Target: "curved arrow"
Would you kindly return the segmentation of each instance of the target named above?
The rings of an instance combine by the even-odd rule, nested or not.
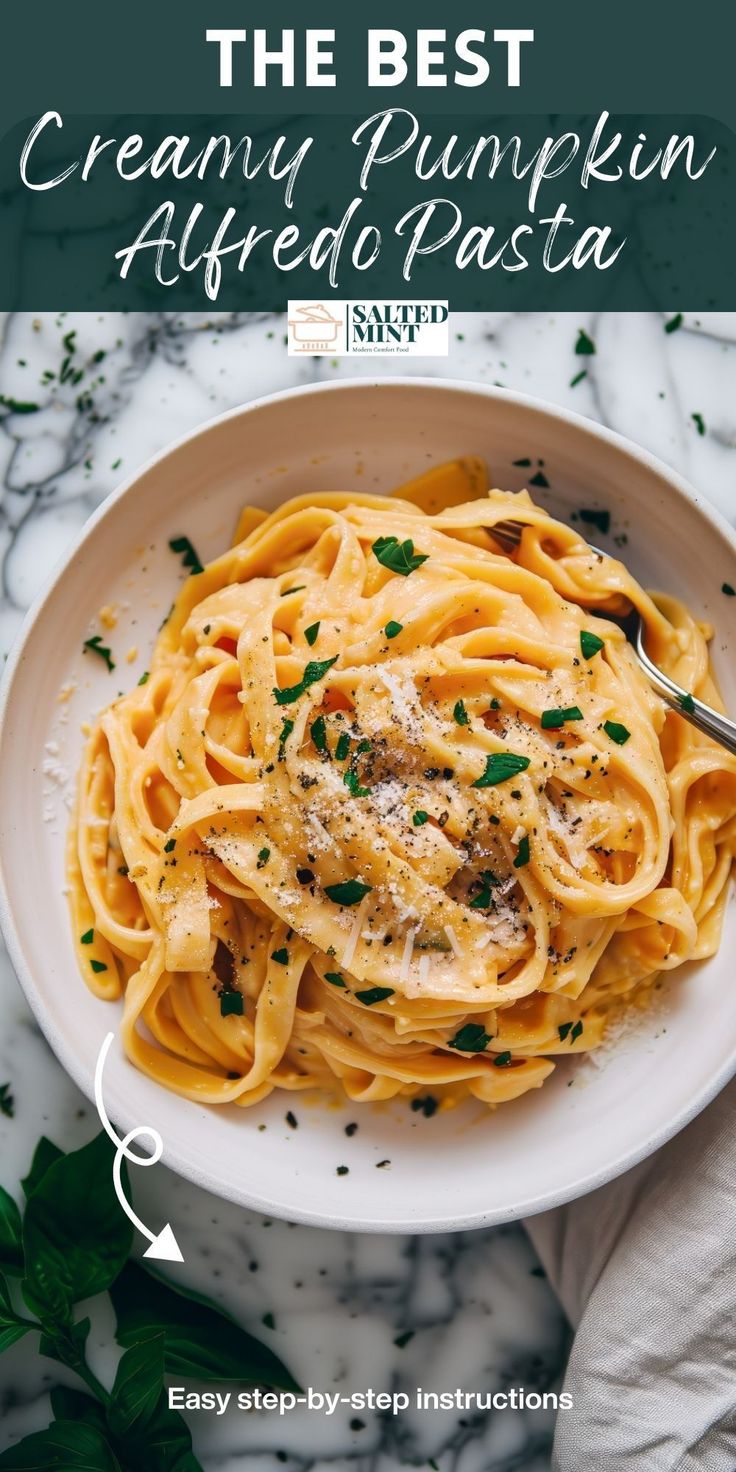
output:
[[[144,1167],[155,1165],[163,1155],[163,1142],[159,1133],[151,1127],[143,1126],[134,1127],[124,1138],[118,1136],[108,1117],[103,1100],[102,1081],[104,1065],[115,1034],[109,1032],[103,1041],[96,1064],[94,1087],[95,1102],[102,1125],[116,1148],[116,1153],[113,1164],[113,1183],[120,1205],[139,1232],[149,1240],[150,1244],[143,1257],[171,1261],[184,1261],[183,1255],[169,1222],[157,1235],[153,1233],[139,1218],[128,1201],[122,1184],[121,1173],[123,1157],[134,1164]],[[151,1143],[152,1149],[150,1154],[141,1154],[132,1150],[130,1145],[145,1136]]]

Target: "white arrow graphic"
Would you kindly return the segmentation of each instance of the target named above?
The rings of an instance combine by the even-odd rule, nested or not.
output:
[[[102,1081],[104,1066],[114,1035],[111,1031],[106,1036],[101,1046],[96,1065],[94,1087],[96,1107],[103,1126],[116,1148],[113,1170],[114,1187],[121,1207],[140,1233],[151,1242],[143,1256],[147,1258],[180,1262],[184,1259],[170,1224],[166,1224],[159,1234],[154,1234],[140,1219],[132,1208],[126,1197],[121,1180],[122,1158],[142,1167],[154,1166],[161,1158],[163,1151],[163,1142],[159,1133],[151,1127],[143,1126],[134,1127],[123,1139],[119,1137],[110,1122],[103,1102]],[[149,1155],[136,1153],[130,1147],[133,1142],[145,1136],[151,1142],[152,1150]]]

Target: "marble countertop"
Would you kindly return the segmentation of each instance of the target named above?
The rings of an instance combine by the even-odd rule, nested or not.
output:
[[[566,1324],[520,1225],[451,1236],[416,1238],[346,1235],[264,1220],[208,1195],[161,1168],[147,1173],[139,1193],[144,1216],[173,1222],[186,1252],[185,1277],[273,1345],[304,1384],[359,1387],[493,1390],[514,1384],[536,1389],[558,1386],[568,1341]],[[302,382],[396,371],[395,359],[288,359],[281,316],[16,314],[3,319],[0,355],[0,556],[2,563],[0,650],[5,658],[29,605],[59,558],[70,549],[90,512],[143,461],[182,433],[237,403]],[[479,314],[453,317],[449,359],[409,359],[401,371],[502,384],[572,408],[629,436],[681,471],[731,519],[736,521],[736,313],[688,317],[672,332],[655,313],[579,317],[538,314]],[[466,1413],[455,1410],[391,1419],[369,1412],[351,1426],[349,1416],[193,1416],[194,1446],[206,1471],[392,1472],[402,1466],[437,1466],[441,1472],[545,1472],[554,1428],[549,1411]],[[0,1114],[0,1181],[14,1193],[41,1132],[70,1149],[93,1135],[97,1117],[47,1049],[3,954],[0,970],[0,1078],[14,1099],[13,1117]],[[0,1449],[49,1420],[47,1393],[55,1368],[21,1343],[0,1359]],[[95,1323],[91,1353],[101,1355],[109,1327]],[[592,356],[574,354],[580,327],[596,347]],[[263,1327],[263,1314],[274,1315],[275,1329]]]

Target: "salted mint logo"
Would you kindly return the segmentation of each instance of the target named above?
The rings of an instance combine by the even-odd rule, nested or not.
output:
[[[309,355],[342,356],[444,356],[449,352],[448,301],[378,301],[345,300],[322,302],[301,300],[288,303],[288,355],[293,356]]]

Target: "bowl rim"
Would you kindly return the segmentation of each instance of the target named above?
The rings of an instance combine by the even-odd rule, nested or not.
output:
[[[665,481],[677,500],[695,508],[736,556],[736,530],[713,504],[701,497],[687,479],[650,451],[587,416],[526,393],[469,379],[391,374],[298,385],[247,401],[212,417],[168,443],[141,464],[101,501],[50,573],[25,614],[10,651],[0,683],[0,757],[3,749],[14,687],[31,634],[74,557],[92,536],[97,526],[145,475],[186,445],[227,423],[277,404],[318,394],[347,394],[381,389],[430,391],[513,403],[545,419],[570,426],[626,455]],[[236,1180],[214,1184],[207,1172],[178,1155],[176,1146],[166,1142],[164,1163],[177,1174],[208,1193],[250,1210],[311,1226],[340,1231],[414,1235],[476,1229],[522,1219],[559,1206],[595,1190],[634,1167],[674,1137],[710,1103],[736,1073],[736,1045],[705,1083],[662,1127],[650,1131],[638,1145],[557,1190],[529,1196],[518,1205],[482,1212],[459,1213],[447,1210],[419,1221],[399,1217],[378,1222],[296,1206],[284,1209],[269,1198],[249,1190],[246,1198]],[[58,1061],[82,1093],[94,1103],[94,1077],[55,1029],[25,955],[8,894],[6,879],[6,843],[0,828],[0,927],[15,975],[45,1039]],[[124,1103],[116,1112],[125,1132],[140,1122]]]

